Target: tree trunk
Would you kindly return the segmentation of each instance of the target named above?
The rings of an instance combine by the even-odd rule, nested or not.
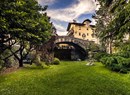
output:
[[[20,56],[19,63],[19,67],[23,67],[23,51],[24,49],[22,45],[22,48],[20,50]]]
[[[112,42],[110,42],[109,45],[109,54],[112,54]]]
[[[112,54],[113,51],[112,50],[113,45],[112,47],[113,40],[111,36],[109,39],[109,54]],[[110,35],[113,35],[111,33],[110,31]]]

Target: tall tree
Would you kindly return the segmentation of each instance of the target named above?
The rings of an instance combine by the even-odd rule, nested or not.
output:
[[[115,43],[115,40],[123,40],[124,36],[129,32],[129,25],[130,11],[129,13],[130,8],[130,4],[128,0],[99,0],[101,6],[99,10],[97,12],[97,20],[98,18],[97,25],[97,34],[99,38],[100,38],[103,43],[104,41],[106,46],[106,42],[108,46],[107,47],[109,46],[109,50],[111,54],[112,52],[112,46],[114,41]]]
[[[1,12],[0,17],[1,17],[3,21],[3,25],[5,20],[5,26],[2,25],[1,27],[3,27],[3,31],[0,31],[1,35],[2,33],[4,37],[6,34],[9,35],[11,40],[13,40],[19,44],[19,48],[15,52],[11,49],[13,48],[9,48],[13,55],[17,58],[19,62],[19,66],[22,67],[23,65],[23,60],[26,56],[34,47],[34,45],[43,43],[49,39],[51,35],[52,30],[51,29],[52,26],[51,25],[49,22],[49,17],[44,13],[43,15],[43,11],[47,10],[46,9],[46,7],[42,8],[38,3],[36,0],[4,0],[0,2],[1,8]],[[26,54],[23,54],[23,53],[26,48]],[[18,51],[19,54],[15,53]],[[5,45],[8,47],[8,46],[6,43]],[[3,45],[4,44],[0,45],[3,46]],[[8,38],[3,38],[6,39]]]

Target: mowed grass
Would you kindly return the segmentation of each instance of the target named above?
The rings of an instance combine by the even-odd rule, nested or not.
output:
[[[0,95],[130,95],[130,74],[121,74],[113,72],[107,69],[100,63],[96,63],[95,66],[88,66],[84,65],[87,63],[85,61],[73,62],[64,62],[62,61],[60,65],[54,65],[47,68],[38,68],[34,66],[30,67],[26,67],[9,74],[1,75],[0,78]]]

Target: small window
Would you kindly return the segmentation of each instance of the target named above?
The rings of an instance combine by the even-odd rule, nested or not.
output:
[[[81,36],[81,33],[79,33],[79,36]]]
[[[87,33],[87,36],[89,36],[89,33]]]
[[[89,30],[88,27],[87,30]]]
[[[77,31],[74,33],[77,34]]]
[[[91,35],[94,39],[94,34],[92,34]]]

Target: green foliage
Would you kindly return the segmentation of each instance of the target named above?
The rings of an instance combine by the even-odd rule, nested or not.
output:
[[[99,62],[101,61],[99,60],[103,57],[109,55],[105,52],[97,52],[93,54],[93,58]]]
[[[128,73],[126,72],[130,71],[130,44],[129,40],[125,42],[121,42],[117,43],[117,41],[115,46],[118,47],[118,52],[112,55],[110,55],[106,57],[101,58],[101,60],[99,60],[112,70],[115,71],[121,72],[124,73]]]
[[[53,62],[51,62],[55,65],[59,65],[60,64],[60,60],[58,58],[54,58]]]
[[[4,67],[4,61],[0,59],[0,72]]]
[[[105,67],[106,66],[112,70],[115,71],[123,73],[127,73],[129,71],[130,67],[130,58],[126,58],[119,56],[108,56],[110,57],[105,57],[101,58],[100,62],[101,61],[104,65],[105,63]]]
[[[122,39],[123,41],[124,35],[129,33],[129,29],[130,23],[129,24],[130,12],[130,3],[126,2],[129,0],[115,0],[117,1],[111,0],[99,0],[100,2],[101,7],[100,8],[97,12],[98,23],[97,24],[97,29],[99,36],[103,42],[105,40],[109,41],[108,39],[116,40],[120,40]],[[102,25],[103,28],[102,29],[100,25]]]
[[[11,55],[11,52],[7,49],[1,54],[0,55],[0,67],[1,69],[5,67],[5,68],[9,68],[13,66],[17,65],[17,62],[14,57],[15,56],[7,57]]]
[[[13,1],[7,0],[4,0],[0,1],[0,38],[0,52],[7,49],[8,47],[11,51],[12,49],[12,45],[13,47],[14,43],[7,45],[6,44],[11,42],[16,41],[20,46],[18,50],[20,51],[16,53],[13,53],[21,65],[19,66],[22,66],[21,60],[24,59],[24,58],[26,54],[22,55],[24,50],[25,49],[29,51],[26,53],[30,52],[31,48],[34,48],[34,46],[45,43],[46,41],[50,39],[52,30],[52,24],[50,23],[50,19],[46,14],[44,11],[45,11],[47,7],[46,6],[44,7],[40,6],[36,0],[11,0]],[[6,36],[9,35],[8,37]],[[2,47],[5,46],[4,48]],[[17,54],[18,53],[20,54]]]
[[[118,55],[122,57],[129,58],[130,58],[130,51],[123,51],[119,52],[115,55]]]
[[[127,58],[130,58],[130,40],[123,42],[115,42],[115,47],[119,48],[118,49],[118,53],[117,51],[116,55]]]
[[[33,61],[37,66],[41,66],[41,62],[40,55],[36,54],[35,59],[34,57]]]
[[[101,5],[99,9],[96,13],[97,24],[96,27],[97,35],[100,39],[100,42],[104,44],[107,48],[108,46],[110,51],[112,50],[111,48],[114,42],[118,41],[122,44],[120,46],[122,47],[123,46],[122,43],[124,43],[126,35],[129,35],[130,29],[130,21],[129,23],[130,15],[130,5],[129,0],[98,0],[100,4]],[[127,44],[126,46],[128,46]]]
[[[90,42],[88,47],[90,51],[100,51],[100,45],[93,42]]]
[[[17,61],[15,60],[13,56],[9,57],[9,58],[5,60],[4,66],[7,68],[9,68],[13,66],[17,65]]]

